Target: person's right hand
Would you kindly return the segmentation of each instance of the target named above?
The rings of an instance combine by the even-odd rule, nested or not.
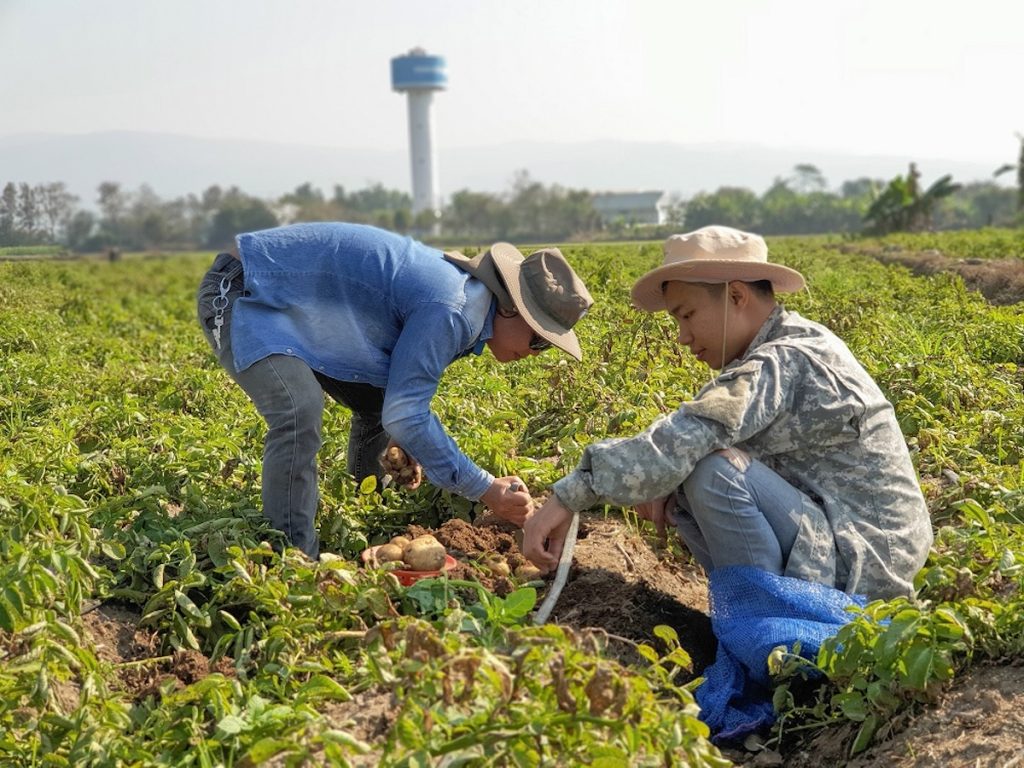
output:
[[[639,518],[653,522],[659,538],[664,543],[667,539],[666,524],[668,513],[675,505],[676,496],[674,492],[667,496],[645,502],[634,507],[635,512]]]
[[[574,513],[565,506],[557,496],[552,494],[538,510],[528,518],[524,526],[523,555],[543,572],[547,573],[556,568],[562,555],[566,536]]]
[[[533,500],[524,482],[518,476],[495,478],[487,492],[481,497],[481,501],[497,516],[521,527],[533,510]]]
[[[390,440],[387,447],[379,458],[379,463],[386,474],[390,475],[395,482],[408,490],[414,490],[421,485],[423,478],[422,466],[394,441]]]

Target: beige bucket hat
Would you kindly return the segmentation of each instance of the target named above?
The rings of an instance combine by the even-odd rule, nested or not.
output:
[[[545,248],[534,252],[525,258],[515,246],[505,242],[498,242],[474,258],[469,258],[458,252],[445,252],[446,259],[482,281],[497,297],[502,309],[515,309],[538,335],[579,360],[583,358],[578,340],[572,328],[587,312],[594,302],[585,285],[573,270],[558,248]]]
[[[736,280],[747,282],[770,280],[774,291],[782,293],[800,291],[804,286],[804,278],[799,272],[784,266],[767,262],[768,249],[763,237],[728,227],[713,225],[689,233],[672,235],[664,243],[664,265],[644,274],[633,286],[631,294],[634,305],[641,309],[652,312],[666,309],[663,293],[663,283],[670,281],[709,283],[722,283]]]

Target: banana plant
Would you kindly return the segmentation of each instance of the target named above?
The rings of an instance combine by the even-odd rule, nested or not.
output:
[[[1002,166],[993,172],[993,176],[997,177],[1007,172],[1016,170],[1018,189],[1017,208],[1019,212],[1024,212],[1024,134],[1018,133],[1016,135],[1020,143],[1020,152],[1016,164],[1007,163]]]

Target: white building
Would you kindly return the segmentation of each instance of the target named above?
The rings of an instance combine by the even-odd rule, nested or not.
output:
[[[594,193],[592,200],[593,206],[605,224],[611,224],[617,222],[628,224],[667,224],[669,209],[672,202],[668,193],[653,190],[634,192],[614,192]]]

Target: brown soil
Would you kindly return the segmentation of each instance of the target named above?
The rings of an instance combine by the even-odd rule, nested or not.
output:
[[[127,692],[136,702],[151,696],[159,696],[161,688],[165,685],[178,689],[202,679],[214,671],[231,677],[236,673],[230,661],[223,659],[211,666],[208,658],[196,651],[181,651],[168,655],[158,654],[160,642],[155,633],[139,630],[139,614],[111,605],[102,605],[86,613],[81,618],[98,659],[114,664],[117,676],[112,686]]]
[[[969,289],[979,292],[993,305],[1010,305],[1024,300],[1024,259],[1017,258],[997,259],[955,259],[947,257],[937,250],[915,251],[892,250],[857,246],[846,246],[841,250],[868,255],[886,264],[897,264],[907,267],[916,275],[930,275],[942,272],[959,275]]]
[[[597,627],[609,635],[609,651],[626,663],[638,662],[633,643],[644,642],[659,646],[652,629],[662,623],[673,627],[693,661],[693,677],[714,659],[715,644],[707,614],[706,578],[678,549],[662,545],[618,519],[584,515],[569,577],[549,620],[576,628]],[[813,768],[826,763],[856,768],[994,766],[1024,768],[1024,664],[977,666],[958,678],[935,706],[895,719],[887,740],[853,759],[848,756],[852,730],[832,727],[784,756],[770,750],[754,751],[728,750],[724,753],[734,762],[750,766],[780,765],[795,768]],[[211,669],[209,660],[195,652],[158,657],[158,638],[138,628],[139,615],[111,606],[103,606],[82,616],[87,636],[101,659],[117,664],[118,684],[137,700],[159,693],[161,686],[181,687],[212,672],[233,673],[228,664]],[[521,559],[516,528],[492,519],[474,525],[452,520],[432,532],[460,562],[452,577],[476,579],[499,594],[511,592],[522,580],[494,576],[480,565],[485,553],[499,552],[511,562]],[[399,705],[390,692],[375,688],[356,693],[350,701],[326,704],[323,713],[333,725],[372,747],[370,752],[351,763],[362,767],[378,764],[383,738],[394,722]],[[539,585],[540,600],[551,582]],[[425,530],[413,527],[409,533],[421,533]]]
[[[608,648],[625,663],[639,662],[628,641],[658,644],[652,629],[659,624],[672,625],[693,661],[692,676],[697,676],[714,659],[715,645],[707,612],[707,582],[702,570],[678,549],[667,547],[616,519],[583,516],[568,581],[549,620],[573,627],[602,628],[612,640]],[[847,753],[855,732],[848,728],[831,728],[783,755],[771,750],[725,750],[725,754],[736,763],[751,766],[779,765],[794,768],[816,768],[823,764],[847,765],[855,768],[997,766],[1024,768],[1024,665],[975,667],[957,679],[936,705],[894,720],[886,740],[853,759]],[[489,545],[503,554],[518,555],[516,529],[497,520],[484,520],[473,526],[461,521],[450,521],[432,533],[474,573],[471,563],[480,558]]]

